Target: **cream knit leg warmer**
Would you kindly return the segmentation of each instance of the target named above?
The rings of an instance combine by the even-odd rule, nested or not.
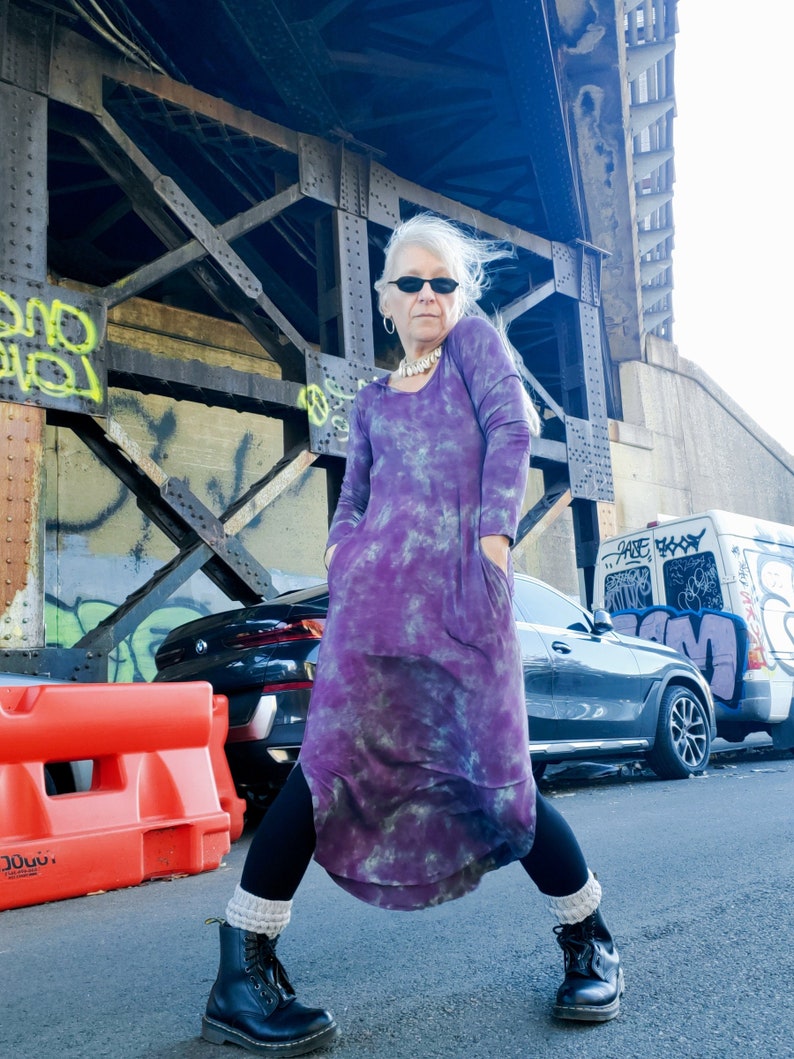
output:
[[[237,885],[234,894],[226,907],[226,921],[230,926],[259,934],[264,934],[271,938],[277,937],[289,923],[291,914],[292,901],[279,901],[260,898],[247,892]]]
[[[594,874],[589,872],[587,881],[581,889],[572,895],[561,897],[546,896],[551,911],[559,924],[572,924],[580,922],[585,919],[597,909],[601,899],[601,886]]]

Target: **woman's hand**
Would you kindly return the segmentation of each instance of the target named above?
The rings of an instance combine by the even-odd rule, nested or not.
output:
[[[324,563],[327,571],[329,569],[332,559],[335,550],[338,545],[333,543],[326,551],[324,557]]]
[[[505,536],[499,535],[488,535],[480,538],[480,544],[483,551],[487,558],[500,568],[506,575],[508,571],[509,539]]]

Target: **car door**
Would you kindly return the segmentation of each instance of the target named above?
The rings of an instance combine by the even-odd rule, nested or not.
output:
[[[637,720],[642,710],[649,683],[641,674],[633,652],[612,633],[595,635],[590,614],[576,603],[550,587],[528,579],[521,590],[522,609],[531,619],[531,624],[541,639],[552,664],[552,687],[555,718],[554,738],[558,740],[573,739],[580,740],[631,737],[637,735]]]
[[[554,738],[557,717],[554,705],[553,686],[553,664],[544,640],[536,628],[526,620],[521,603],[520,579],[516,579],[516,592],[514,598],[514,614],[521,648],[525,694],[529,724],[530,740],[534,742],[546,741]]]

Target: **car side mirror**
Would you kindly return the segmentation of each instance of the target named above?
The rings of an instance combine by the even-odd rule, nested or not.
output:
[[[614,631],[614,626],[610,614],[606,609],[598,608],[593,613],[593,630],[595,634],[600,636]]]

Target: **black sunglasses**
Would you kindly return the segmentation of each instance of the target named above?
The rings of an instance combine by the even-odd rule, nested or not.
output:
[[[458,281],[448,277],[439,277],[431,279],[425,279],[415,276],[402,276],[396,280],[388,282],[397,286],[402,293],[418,293],[427,282],[430,286],[432,291],[438,294],[450,294],[456,290],[459,285]]]

